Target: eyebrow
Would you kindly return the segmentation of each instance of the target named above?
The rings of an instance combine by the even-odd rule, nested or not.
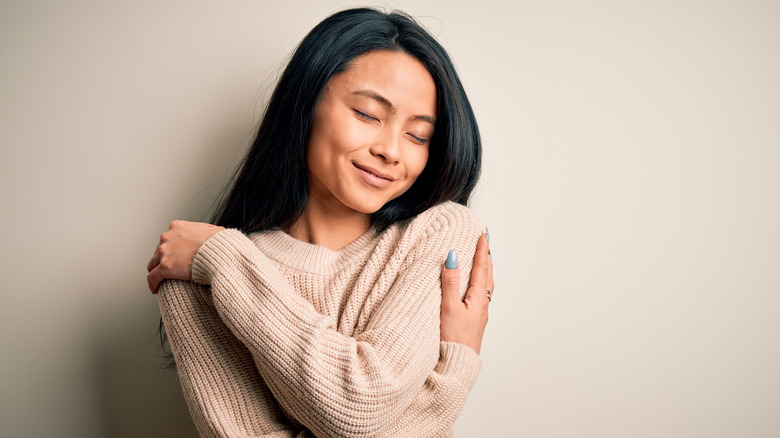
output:
[[[369,90],[357,90],[352,92],[353,95],[358,95],[365,96],[371,98],[375,100],[385,107],[390,111],[394,113],[397,111],[393,104],[388,99],[381,95],[373,91]],[[430,116],[426,115],[416,115],[412,117],[411,116],[411,120],[421,120],[429,123],[435,126],[436,122],[434,118]]]

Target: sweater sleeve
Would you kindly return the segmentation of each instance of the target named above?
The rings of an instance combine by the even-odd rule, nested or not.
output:
[[[260,377],[247,350],[232,334],[217,315],[205,288],[191,282],[169,280],[162,283],[158,295],[158,302],[168,338],[173,352],[184,394],[194,422],[201,436],[206,437],[226,436],[239,437],[291,437],[296,436],[293,430],[284,424],[284,417],[266,385]]]
[[[237,230],[226,230],[216,234],[201,247],[193,263],[193,278],[198,282],[211,284],[215,307],[228,327],[253,355],[263,377],[276,398],[287,412],[319,436],[359,436],[380,434],[392,427],[415,401],[439,358],[440,269],[448,250],[457,249],[460,254],[472,256],[481,227],[471,215],[464,227],[453,226],[452,220],[436,221],[412,247],[399,263],[393,283],[372,314],[365,329],[351,337],[340,334],[332,317],[318,313],[311,304],[295,291],[276,267],[249,239]]]
[[[441,342],[440,347],[441,353],[439,361],[433,371],[429,374],[422,391],[420,391],[412,404],[398,420],[387,430],[382,433],[382,437],[417,437],[424,438],[453,436],[452,428],[457,418],[464,406],[468,395],[478,375],[481,365],[480,357],[468,346],[451,342]]]

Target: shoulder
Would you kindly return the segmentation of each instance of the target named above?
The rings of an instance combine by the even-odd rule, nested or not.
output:
[[[412,222],[422,222],[434,228],[450,228],[465,231],[474,228],[482,228],[481,222],[473,211],[467,207],[453,202],[449,201],[433,207],[418,215]]]
[[[475,245],[478,238],[484,231],[484,226],[472,210],[462,205],[452,202],[445,202],[429,209],[404,223],[393,226],[397,241],[398,249],[415,247],[419,249],[427,247],[441,249],[438,247],[445,247],[449,249]]]
[[[411,220],[406,227],[426,234],[445,232],[475,234],[479,235],[485,230],[481,222],[473,211],[467,207],[453,202],[445,202],[427,210]]]

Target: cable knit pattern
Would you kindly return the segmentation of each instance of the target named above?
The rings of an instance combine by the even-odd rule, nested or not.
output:
[[[461,293],[465,292],[477,241],[484,229],[468,208],[448,202],[428,210],[409,222],[395,224],[380,234],[371,230],[338,252],[300,241],[276,229],[247,236],[234,229],[219,232],[202,245],[192,264],[194,282],[211,285],[211,297],[203,286],[190,282],[165,281],[159,294],[160,309],[177,363],[185,396],[198,430],[204,436],[309,436],[310,432],[318,436],[452,436],[452,427],[476,378],[480,366],[479,357],[467,346],[439,341],[440,272],[449,249],[457,249],[461,263]]]

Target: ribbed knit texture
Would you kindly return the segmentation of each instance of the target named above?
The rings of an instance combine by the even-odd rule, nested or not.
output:
[[[222,230],[203,244],[192,263],[193,281],[211,286],[211,290],[193,282],[165,281],[158,295],[163,319],[176,360],[182,386],[196,426],[203,436],[353,436],[452,436],[452,427],[479,372],[480,360],[474,351],[460,344],[439,342],[440,272],[449,249],[456,249],[461,259],[461,293],[466,290],[477,239],[484,229],[469,209],[450,202],[430,209],[409,222],[395,224],[380,234],[371,230],[338,252],[300,241],[278,230],[246,236],[236,230]]]

